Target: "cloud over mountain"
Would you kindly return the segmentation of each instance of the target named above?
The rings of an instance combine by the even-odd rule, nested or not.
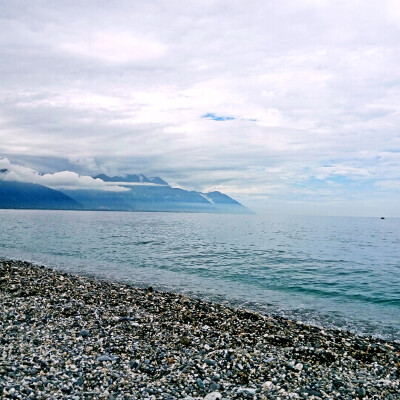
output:
[[[71,190],[80,189],[88,189],[120,192],[129,190],[130,189],[114,184],[105,182],[100,179],[95,179],[89,176],[82,176],[74,172],[68,171],[63,171],[50,174],[50,173],[41,175],[33,169],[13,164],[6,158],[0,158],[0,171],[4,171],[0,175],[0,179],[19,182],[35,183],[55,189],[67,189]]]

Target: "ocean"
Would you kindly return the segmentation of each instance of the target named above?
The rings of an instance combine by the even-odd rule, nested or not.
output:
[[[345,329],[360,334],[400,341],[400,218],[363,218],[248,215],[217,215],[207,214],[13,210],[0,210],[0,258],[25,260],[69,272],[126,282],[141,287],[151,286],[158,290],[178,292],[206,300],[280,316],[328,328]]]

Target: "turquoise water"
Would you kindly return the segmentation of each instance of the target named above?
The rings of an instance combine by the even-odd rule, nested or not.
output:
[[[393,340],[400,340],[400,219],[329,217],[276,217],[257,215],[219,215],[197,214],[55,211],[0,210],[0,257],[26,260],[73,272],[94,275],[145,286],[151,285],[155,288],[186,293],[193,296],[283,316],[328,327],[344,328],[363,334],[369,334]]]

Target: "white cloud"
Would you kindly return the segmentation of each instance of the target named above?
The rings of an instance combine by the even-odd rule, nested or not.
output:
[[[166,46],[161,43],[138,36],[128,32],[114,31],[106,31],[101,30],[88,33],[88,35],[75,37],[73,41],[70,38],[60,45],[61,49],[84,58],[91,58],[113,64],[119,64],[140,63],[155,60],[165,55],[167,50]]]
[[[386,7],[386,9],[388,20],[395,24],[395,25],[400,26],[400,5],[398,1],[396,0],[386,0],[384,3]]]
[[[334,166],[328,166],[319,168],[316,170],[317,174],[316,173],[316,178],[320,179],[324,179],[336,176],[340,176],[352,179],[357,178],[366,178],[371,177],[370,173],[367,169],[363,168],[357,168],[349,166],[343,165],[336,165]]]
[[[104,182],[100,179],[95,179],[89,176],[81,176],[75,172],[67,171],[63,171],[51,174],[45,174],[41,175],[33,169],[13,164],[6,158],[0,158],[0,169],[5,169],[7,172],[0,174],[0,178],[9,181],[13,181],[33,183],[42,185],[56,189],[71,189],[69,190],[82,189],[99,190],[120,192],[129,190],[130,189],[106,182]]]
[[[379,188],[386,189],[390,191],[394,190],[395,191],[400,191],[400,180],[386,180],[384,181],[380,181],[376,182],[376,186]]]

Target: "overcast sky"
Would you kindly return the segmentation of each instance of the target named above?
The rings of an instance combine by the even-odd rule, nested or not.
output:
[[[400,215],[400,2],[379,0],[295,0],[99,1],[0,1],[0,156],[6,157],[9,165],[31,168],[42,173],[53,173],[67,170],[81,175],[139,173],[161,176],[171,184],[187,189],[206,191],[219,190],[230,195],[256,211],[334,215]]]

